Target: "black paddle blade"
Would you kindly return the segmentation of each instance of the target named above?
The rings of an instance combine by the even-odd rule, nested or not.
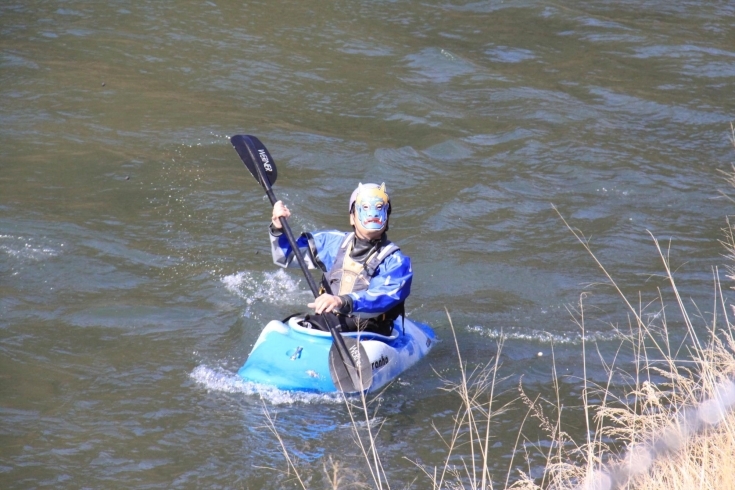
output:
[[[277,176],[277,172],[274,160],[265,146],[257,137],[249,135],[234,135],[230,140],[241,159],[251,173],[264,189],[269,190],[271,185],[275,183]]]
[[[367,354],[362,344],[352,337],[343,337],[344,343],[357,368],[351,365],[349,359],[344,359],[340,353],[335,341],[329,351],[329,359],[330,373],[334,384],[337,389],[346,393],[357,393],[365,391],[372,385],[372,368]]]

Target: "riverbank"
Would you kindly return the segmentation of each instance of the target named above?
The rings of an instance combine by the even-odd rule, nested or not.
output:
[[[454,342],[461,371],[460,382],[445,382],[445,389],[456,394],[461,402],[455,416],[455,431],[442,441],[446,448],[446,464],[431,468],[416,463],[433,488],[469,489],[502,488],[518,490],[611,490],[623,488],[633,490],[688,490],[694,488],[735,489],[735,412],[735,325],[731,320],[733,308],[726,296],[731,287],[720,283],[721,272],[716,266],[713,270],[714,303],[708,313],[681,296],[677,287],[668,252],[655,237],[651,239],[660,257],[669,291],[660,290],[658,301],[635,306],[624,294],[591,249],[588,240],[559,214],[561,219],[595,261],[629,310],[630,322],[625,333],[617,326],[622,340],[618,353],[628,352],[633,364],[612,359],[600,359],[608,368],[608,381],[605,385],[588,383],[586,374],[583,380],[582,411],[586,420],[588,437],[586,441],[575,440],[563,421],[565,408],[560,394],[554,402],[526,392],[521,380],[518,400],[498,407],[495,392],[502,346],[502,337],[494,358],[485,365],[468,370],[455,335]],[[548,437],[541,443],[525,435],[531,423],[524,422],[513,450],[515,454],[505,477],[494,476],[487,458],[496,419],[509,409],[517,409],[520,402],[527,408],[526,421],[535,420],[535,427]],[[581,357],[585,365],[594,345],[585,341],[585,297],[583,293],[577,306],[570,310],[583,337]],[[388,479],[372,443],[362,452],[373,459],[373,483],[380,489]],[[723,241],[730,264],[735,264],[735,235],[728,219]],[[735,265],[730,265],[724,274],[728,285],[735,282]],[[536,463],[540,454],[544,454],[545,464],[541,470]],[[554,387],[559,394],[559,378],[554,367]],[[524,461],[528,471],[518,471],[518,461]],[[735,187],[735,177],[729,175],[727,181]],[[456,463],[459,446],[462,464]],[[369,421],[367,406],[361,409]]]
[[[640,362],[628,371],[623,365],[610,370],[610,378],[626,377],[634,383],[620,395],[610,387],[586,387],[584,401],[591,426],[590,439],[584,444],[576,445],[562,435],[564,427],[556,427],[554,441],[541,482],[527,476],[510,488],[570,490],[610,490],[620,488],[635,490],[686,490],[696,488],[735,489],[735,472],[732,461],[735,451],[735,416],[732,411],[735,406],[735,330],[728,317],[729,306],[717,281],[720,312],[712,314],[708,328],[703,336],[698,334],[686,312],[682,310],[689,328],[687,342],[679,344],[672,342],[665,319],[658,325],[648,324],[641,327],[637,336],[630,336],[629,341]],[[587,403],[594,396],[603,401],[598,404]],[[550,426],[547,421],[540,426]]]
[[[631,316],[626,333],[616,326],[622,341],[617,354],[634,362],[606,359],[586,337],[584,293],[576,307],[569,309],[582,333],[581,358],[585,367],[595,349],[608,370],[607,384],[589,383],[584,375],[581,407],[565,407],[555,363],[553,377],[557,400],[548,400],[525,388],[521,377],[516,400],[500,403],[496,387],[504,375],[500,361],[504,344],[501,336],[495,355],[485,364],[470,368],[463,358],[452,320],[448,314],[461,375],[458,381],[444,380],[444,390],[456,396],[458,407],[453,418],[455,426],[451,434],[438,435],[437,448],[444,447],[444,465],[430,466],[413,461],[423,474],[415,480],[433,489],[594,490],[689,490],[693,488],[735,489],[735,413],[735,323],[730,321],[733,311],[720,280],[720,270],[714,269],[715,304],[708,313],[687,302],[679,293],[668,256],[655,237],[651,238],[660,256],[670,290],[660,292],[659,302],[634,307],[592,252],[584,235],[566,224],[598,264],[612,286],[618,291]],[[331,488],[390,488],[390,472],[381,459],[381,450],[377,438],[381,422],[370,399],[347,400],[355,437],[370,475],[330,459],[324,467],[325,480],[332,482]],[[493,471],[490,450],[504,413],[526,409],[506,475]],[[310,488],[299,475],[303,469],[292,460],[273,422],[268,425],[281,444],[289,466],[304,489]],[[723,243],[735,265],[735,236],[729,222]],[[587,441],[569,434],[580,433],[568,423],[570,409],[577,425],[585,418]],[[725,273],[728,283],[735,281],[735,266]],[[673,296],[678,312],[664,300]],[[546,434],[534,439],[527,434]]]
[[[602,359],[610,365],[608,386],[589,386],[585,380],[583,402],[589,437],[583,445],[571,440],[560,423],[553,424],[543,414],[542,404],[531,400],[522,393],[521,397],[552,441],[542,478],[533,478],[526,473],[510,489],[607,490],[622,488],[634,490],[688,490],[694,488],[735,489],[735,468],[732,463],[735,451],[735,326],[731,320],[734,310],[727,297],[735,278],[735,234],[728,218],[722,242],[730,265],[726,267],[726,287],[720,283],[721,272],[713,267],[714,302],[709,312],[705,312],[679,294],[667,252],[652,235],[678,310],[668,310],[663,290],[657,304],[649,303],[636,308],[626,298],[591,250],[584,236],[563,221],[597,263],[626,305],[631,316],[629,331],[619,352],[629,349],[636,359],[634,366],[616,365],[616,359]],[[575,315],[578,326],[584,331],[584,306],[581,298]],[[682,338],[671,333],[685,325],[686,333]],[[629,387],[618,394],[613,387],[621,382]],[[667,314],[677,318],[675,327],[671,330]],[[725,178],[735,188],[735,173]],[[732,142],[735,147],[735,129],[731,124]],[[554,407],[560,415],[563,409],[560,404]],[[600,403],[589,403],[594,398]]]

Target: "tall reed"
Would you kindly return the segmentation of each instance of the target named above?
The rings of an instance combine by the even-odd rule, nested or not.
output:
[[[500,367],[498,361],[503,345],[500,339],[497,354],[489,363],[469,371],[463,359],[451,319],[448,315],[460,369],[459,381],[444,380],[443,390],[457,394],[458,404],[451,436],[445,439],[435,427],[440,444],[446,448],[445,463],[437,468],[418,465],[426,481],[420,488],[483,490],[493,488],[532,490],[612,490],[618,488],[648,490],[735,489],[735,416],[729,411],[735,404],[735,329],[728,316],[728,306],[719,279],[719,270],[714,270],[715,309],[704,325],[696,325],[676,287],[669,259],[657,240],[653,238],[686,329],[686,338],[673,345],[667,319],[663,291],[659,292],[657,315],[651,315],[652,321],[644,321],[645,310],[654,306],[651,302],[636,309],[625,299],[632,317],[619,350],[629,349],[634,360],[630,366],[613,359],[602,360],[608,374],[605,384],[592,384],[583,376],[583,414],[587,427],[585,441],[575,441],[563,427],[558,375],[554,369],[552,377],[557,396],[554,406],[528,394],[520,382],[518,400],[497,407],[496,392]],[[537,447],[519,430],[512,458],[527,458],[543,453],[546,464],[541,478],[531,478],[527,472],[518,477],[511,473],[512,459],[503,481],[493,482],[490,477],[489,446],[493,428],[493,417],[522,402],[527,408],[526,418],[535,420],[551,442],[546,450]],[[357,399],[345,398],[355,440],[369,469],[370,477],[345,478],[345,468],[332,461],[323,468],[333,488],[391,488],[375,442],[382,424],[364,395]],[[569,309],[582,332],[582,360],[587,358],[584,300],[583,294],[576,308]],[[302,488],[308,488],[277,432],[274,421],[269,418],[269,426],[281,444],[290,470]],[[730,231],[726,242],[735,259],[735,238]],[[572,230],[586,247],[586,242],[578,231]],[[705,317],[698,312],[694,318],[704,322]],[[611,277],[612,285],[622,294]]]
[[[695,314],[691,314],[676,285],[668,256],[656,238],[651,238],[660,257],[686,332],[684,339],[674,344],[667,320],[664,294],[660,289],[657,302],[634,307],[625,297],[602,265],[598,264],[626,304],[631,318],[621,346],[632,353],[633,365],[624,365],[614,360],[601,359],[608,372],[608,382],[603,385],[592,385],[583,378],[584,410],[587,420],[595,423],[588,429],[588,439],[571,445],[563,438],[550,433],[554,450],[548,452],[544,475],[539,483],[525,477],[510,488],[530,488],[609,490],[617,488],[648,489],[735,488],[732,465],[735,445],[735,419],[729,411],[735,404],[735,330],[728,316],[728,304],[723,293],[717,268],[713,270],[714,302],[712,314],[707,318],[694,306]],[[579,308],[573,313],[584,334],[584,306],[581,298]],[[594,256],[583,236],[567,224],[583,246]],[[644,322],[644,313],[652,308],[658,312]],[[735,251],[735,242],[730,232],[728,248]],[[593,398],[602,400],[593,406],[588,400]],[[587,345],[583,340],[583,357]]]
[[[634,302],[625,296],[603,264],[597,259],[583,233],[571,226],[558,211],[559,217],[599,267],[608,282],[619,295],[630,317],[626,328],[615,327],[622,340],[618,352],[628,351],[633,361],[620,361],[617,355],[610,359],[599,358],[608,375],[603,383],[588,382],[586,362],[590,346],[586,339],[585,294],[569,312],[582,333],[582,411],[586,427],[584,440],[575,440],[563,424],[559,377],[554,366],[551,376],[557,396],[553,403],[528,394],[520,381],[518,399],[499,407],[495,401],[500,367],[498,360],[504,342],[500,339],[497,354],[488,364],[470,371],[463,360],[451,318],[447,311],[460,369],[459,381],[444,380],[443,389],[457,395],[458,403],[452,434],[445,439],[435,427],[440,443],[446,448],[445,463],[433,468],[416,463],[428,483],[417,482],[417,488],[482,490],[500,488],[520,490],[689,490],[694,489],[735,490],[735,339],[735,325],[730,319],[731,308],[720,280],[720,269],[713,267],[713,304],[707,315],[684,300],[676,284],[669,254],[652,234],[650,238],[660,258],[669,291],[658,289],[657,299],[645,303],[640,295]],[[519,430],[505,481],[493,482],[490,474],[489,447],[495,416],[520,403],[528,410]],[[358,402],[344,398],[353,422],[355,438],[369,467],[373,484],[367,488],[390,489],[389,481],[375,445],[375,418],[364,395]],[[735,233],[728,218],[722,243],[730,263],[724,276],[735,283]],[[510,472],[516,458],[526,459],[530,466],[540,455],[545,464],[541,476],[533,478],[528,471],[517,476]],[[523,427],[532,419],[548,436],[543,448],[525,437]],[[671,293],[678,315],[677,328],[670,328],[665,297]],[[332,471],[333,488],[342,488],[337,469]],[[735,164],[725,180],[735,188]],[[282,444],[290,470],[299,472]],[[731,124],[731,139],[735,147],[735,127]]]

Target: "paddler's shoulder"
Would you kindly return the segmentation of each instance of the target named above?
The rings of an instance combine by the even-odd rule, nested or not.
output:
[[[317,246],[321,248],[334,245],[337,246],[342,243],[349,233],[350,232],[346,232],[337,230],[322,230],[317,232],[313,232],[312,235]]]

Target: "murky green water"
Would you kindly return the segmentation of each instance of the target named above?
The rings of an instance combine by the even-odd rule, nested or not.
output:
[[[265,426],[264,406],[273,414],[286,444],[301,460],[311,488],[323,488],[322,459],[331,456],[352,470],[365,471],[343,404],[333,398],[255,391],[234,377],[265,322],[303,308],[310,295],[298,272],[275,271],[266,239],[269,205],[227,140],[238,132],[259,135],[279,164],[276,192],[294,210],[293,229],[346,228],[346,199],[358,181],[387,181],[394,201],[391,235],[413,259],[416,279],[407,308],[412,318],[432,324],[444,342],[383,395],[379,443],[392,488],[428,488],[411,460],[431,465],[444,462],[443,446],[431,425],[449,432],[457,400],[441,391],[440,375],[458,380],[457,363],[445,308],[451,313],[465,360],[472,366],[490,360],[501,332],[508,338],[502,356],[503,400],[512,400],[520,375],[529,394],[548,394],[553,344],[566,407],[579,405],[580,331],[565,308],[587,291],[587,331],[604,355],[614,353],[620,341],[611,324],[627,326],[625,307],[551,206],[589,237],[593,249],[627,294],[643,291],[644,305],[666,286],[649,231],[670,249],[681,292],[705,313],[712,309],[712,267],[725,263],[718,240],[733,203],[717,197],[735,154],[729,140],[735,76],[735,7],[726,2],[355,2],[127,2],[5,1],[0,7],[0,485],[4,488],[293,488],[277,441]],[[504,413],[492,437],[495,486],[504,483],[524,408]],[[607,379],[593,355],[588,375],[593,381]],[[669,326],[682,331],[672,307]]]

